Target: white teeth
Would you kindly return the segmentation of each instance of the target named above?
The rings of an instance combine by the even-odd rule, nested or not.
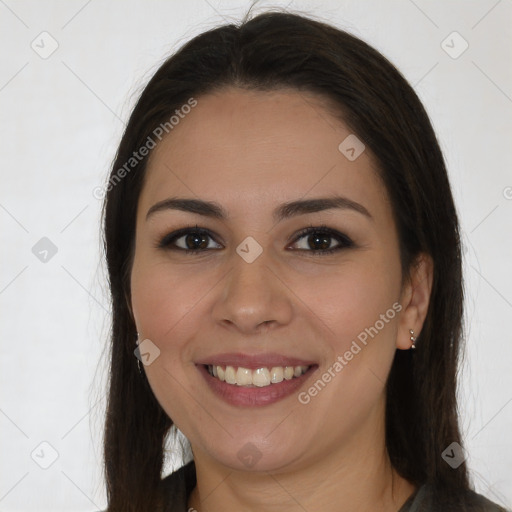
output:
[[[236,374],[233,366],[227,366],[225,372],[225,381],[229,384],[236,384]]]
[[[270,378],[272,383],[278,383],[283,381],[284,375],[284,371],[282,367],[273,367],[270,372]]]
[[[253,379],[251,370],[245,368],[239,367],[236,373],[236,384],[239,385],[250,385],[253,383]]]
[[[294,367],[292,367],[287,366],[284,370],[284,377],[286,380],[290,380],[293,378],[294,374]]]
[[[252,371],[252,384],[256,386],[261,387],[267,386],[271,384],[270,373],[267,368],[260,368]]]
[[[208,372],[214,377],[229,384],[248,387],[265,387],[273,384],[277,384],[285,380],[289,380],[299,377],[309,369],[309,366],[299,366],[273,367],[269,369],[264,367],[253,370],[242,367],[208,365]]]

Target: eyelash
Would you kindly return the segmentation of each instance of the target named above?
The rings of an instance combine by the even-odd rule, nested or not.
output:
[[[315,250],[299,249],[299,251],[311,253],[312,256],[324,256],[338,251],[344,249],[353,247],[354,243],[349,237],[339,232],[324,225],[316,226],[311,225],[301,230],[295,237],[293,241],[294,243],[307,235],[318,234],[324,234],[336,239],[341,244],[336,247],[324,250]],[[208,236],[214,239],[208,230],[200,228],[196,225],[195,227],[191,226],[180,229],[164,236],[157,245],[157,248],[167,250],[180,251],[186,254],[195,254],[207,251],[212,249],[185,249],[171,246],[176,240],[191,233]]]

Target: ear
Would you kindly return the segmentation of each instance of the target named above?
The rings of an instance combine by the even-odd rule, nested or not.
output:
[[[412,344],[410,330],[412,329],[416,338],[419,336],[427,313],[431,294],[433,279],[434,267],[432,257],[422,252],[417,258],[411,267],[409,279],[405,283],[402,291],[400,303],[403,309],[400,315],[399,325],[396,343],[398,349],[406,350],[410,349]]]

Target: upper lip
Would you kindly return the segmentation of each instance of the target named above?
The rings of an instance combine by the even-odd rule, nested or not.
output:
[[[265,353],[252,355],[240,353],[223,353],[210,356],[200,360],[196,361],[196,364],[219,366],[226,366],[241,367],[249,369],[256,369],[264,367],[293,366],[311,366],[317,363],[312,361],[300,359],[295,357],[290,357],[275,353]]]

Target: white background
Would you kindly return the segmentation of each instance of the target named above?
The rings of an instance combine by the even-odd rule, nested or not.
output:
[[[125,123],[139,91],[166,56],[193,36],[220,23],[239,21],[250,2],[209,0],[177,1],[26,1],[0,0],[0,173],[0,219],[2,243],[0,271],[1,356],[0,363],[0,511],[91,511],[106,507],[101,468],[101,432],[105,400],[105,371],[101,358],[109,323],[108,294],[100,251],[99,218],[101,204],[91,192],[104,183]],[[289,9],[311,13],[361,37],[390,58],[412,84],[429,112],[447,161],[464,234],[466,266],[468,349],[460,383],[462,425],[469,464],[477,491],[508,507],[512,506],[512,339],[509,321],[512,315],[512,227],[512,4],[511,0],[451,1],[401,0],[289,1]],[[456,59],[447,54],[440,44],[456,30],[470,46]],[[36,258],[31,249],[43,237],[49,237],[58,252],[45,263]],[[31,48],[32,41],[39,52],[51,50],[51,37],[39,35],[46,30],[59,45],[46,60]],[[460,51],[463,41],[452,35],[445,43]],[[288,2],[260,2],[257,13],[270,5],[285,6]],[[38,466],[52,461],[52,449],[59,457],[47,470]]]

